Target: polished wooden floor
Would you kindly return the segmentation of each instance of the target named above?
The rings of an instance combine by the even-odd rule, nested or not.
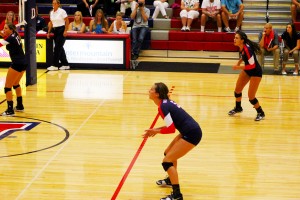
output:
[[[125,200],[156,200],[170,193],[170,188],[161,188],[156,186],[155,181],[165,177],[161,162],[165,148],[175,135],[158,135],[153,138],[149,138],[141,148],[143,131],[151,126],[157,113],[157,106],[148,99],[148,91],[154,82],[164,82],[170,87],[174,88],[171,98],[177,102],[199,122],[203,130],[203,138],[199,145],[179,161],[178,168],[182,191],[185,200],[300,200],[300,77],[267,75],[263,77],[257,96],[266,114],[265,120],[258,122],[253,121],[256,113],[247,99],[247,86],[244,91],[242,104],[244,112],[231,118],[226,113],[234,107],[233,91],[238,74],[171,73],[161,72],[71,70],[64,72],[48,72],[38,69],[38,84],[24,88],[25,80],[22,80],[25,113],[17,113],[15,117],[1,117],[1,126],[8,122],[35,122],[40,124],[28,131],[18,131],[0,140],[0,200],[29,200],[46,199],[57,200],[70,199],[106,200],[111,199],[118,189],[116,199]],[[1,89],[4,86],[6,69],[1,67],[0,74]],[[127,171],[139,148],[141,150],[131,170]],[[4,111],[6,107],[6,102],[2,102],[0,109]],[[163,125],[163,121],[159,118],[155,126]],[[121,179],[127,172],[128,176],[122,183]],[[1,90],[1,101],[6,98]]]

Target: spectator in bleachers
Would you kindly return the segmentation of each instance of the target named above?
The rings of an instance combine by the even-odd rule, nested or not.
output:
[[[274,71],[277,72],[279,71],[279,55],[280,53],[278,36],[277,32],[272,28],[272,24],[268,23],[266,23],[263,31],[259,33],[259,35],[258,39],[261,50],[261,53],[258,57],[259,64],[262,66],[264,66],[264,56],[267,55],[273,55],[273,59]]]
[[[91,20],[89,25],[89,29],[90,33],[97,34],[107,33],[108,31],[108,22],[104,15],[104,13],[102,9],[98,9],[95,14],[95,15],[94,19]]]
[[[166,8],[168,8],[169,7],[168,0],[155,0],[153,3],[153,4],[155,8],[155,9],[152,16],[153,19],[156,19],[159,13],[160,11],[162,15],[165,19],[168,19],[168,16],[166,12]]]
[[[117,0],[116,3],[120,3],[120,11],[122,14],[122,16],[124,16],[127,8],[131,8],[131,12],[132,11],[136,8],[137,2],[134,0]]]
[[[38,6],[36,6],[36,30],[37,32],[43,30],[46,26],[46,24],[45,19],[38,14]]]
[[[127,24],[123,21],[122,16],[122,14],[119,10],[116,14],[116,18],[111,25],[108,31],[108,33],[118,34],[122,34],[126,33],[127,28]]]
[[[292,20],[294,22],[298,21],[296,20],[297,16],[297,11],[299,11],[300,9],[300,0],[292,0],[291,10]]]
[[[6,23],[11,23],[15,25],[19,23],[18,22],[16,19],[16,16],[14,12],[13,11],[9,11],[8,13],[7,11],[6,18],[6,19],[1,22],[0,27],[0,34],[3,38],[3,35],[2,30],[3,30]]]
[[[82,13],[80,11],[76,11],[74,15],[74,21],[69,24],[68,31],[77,31],[77,33],[84,33],[86,29],[86,26],[84,22],[83,23]]]
[[[221,12],[222,18],[222,20],[225,26],[224,30],[226,31],[224,32],[231,32],[231,30],[229,26],[229,20],[232,19],[237,20],[236,27],[233,32],[237,32],[240,28],[242,23],[243,17],[244,19],[244,14],[243,9],[244,11],[244,5],[243,5],[241,0],[221,0],[222,10],[222,14]]]
[[[221,3],[220,0],[203,0],[201,8],[202,8],[201,23],[201,32],[204,32],[206,21],[209,19],[213,19],[211,20],[217,21],[218,32],[222,32],[222,24],[220,12],[221,7]]]
[[[69,27],[69,21],[68,16],[65,10],[61,8],[60,7],[60,0],[53,0],[52,2],[53,10],[50,11],[50,20],[48,24],[48,31],[47,38],[50,39],[50,34],[53,28],[54,37],[53,35],[54,45],[55,43],[54,48],[52,66],[48,67],[47,70],[52,71],[58,70],[58,69],[63,70],[67,70],[70,69],[70,68],[66,55],[65,51],[63,46],[64,46],[66,40],[68,25]],[[60,61],[62,66],[58,68],[59,64]]]
[[[299,69],[299,59],[300,39],[300,33],[296,31],[294,24],[290,23],[286,25],[286,30],[283,32],[281,37],[284,43],[284,51],[283,60],[282,71],[282,75],[286,75],[287,74],[286,69],[286,64],[290,55],[292,55],[294,60],[295,68],[293,75],[298,75]]]
[[[116,13],[115,8],[114,0],[101,0],[103,3],[102,2],[103,6],[103,10],[105,15],[108,16],[112,16]]]
[[[193,20],[199,17],[199,10],[198,12],[199,6],[199,0],[181,0],[181,10],[180,15],[182,23],[182,26],[181,31],[190,31]]]
[[[96,11],[101,8],[100,3],[99,5],[99,0],[81,0],[81,2],[77,4],[77,10],[81,12],[82,14],[82,16],[86,17],[90,17],[95,16]]]
[[[146,35],[149,30],[148,24],[148,20],[150,16],[150,11],[149,9],[145,7],[145,0],[138,0],[138,2],[135,7],[131,14],[131,19],[134,20],[133,26],[131,31],[132,47],[132,55],[131,60],[136,60],[139,56],[140,50],[143,42]]]

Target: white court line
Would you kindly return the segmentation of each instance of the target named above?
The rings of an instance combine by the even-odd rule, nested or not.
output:
[[[63,144],[60,148],[48,161],[38,172],[31,180],[26,186],[19,194],[16,198],[16,200],[19,200],[23,195],[26,191],[36,180],[49,165],[58,155],[71,140],[76,136],[79,131],[87,122],[96,112],[104,103],[107,100],[102,100],[100,103],[94,110],[83,122],[70,138]],[[128,72],[124,77],[123,82],[129,74],[132,72]]]

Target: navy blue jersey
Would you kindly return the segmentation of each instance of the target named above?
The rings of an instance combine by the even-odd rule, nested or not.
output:
[[[245,69],[243,70],[251,70],[257,68],[261,68],[261,67],[258,62],[256,58],[256,56],[252,49],[248,45],[244,45],[243,48],[244,49],[240,52],[240,56],[243,60],[245,64]]]
[[[165,99],[163,100],[162,100],[160,105],[158,109],[160,115],[164,120],[166,124],[165,128],[161,129],[160,133],[173,133],[175,132],[175,128],[183,135],[194,129],[199,128],[199,124],[184,110],[177,104],[174,101]]]
[[[11,35],[5,38],[3,39],[5,40],[0,41],[0,47],[6,45],[6,48],[9,52],[9,54],[13,64],[25,64],[26,62],[25,55],[22,46],[21,39],[18,35],[17,33],[12,33]]]

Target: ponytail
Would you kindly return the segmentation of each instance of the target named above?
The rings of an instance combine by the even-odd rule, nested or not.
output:
[[[244,44],[245,44],[249,45],[252,50],[257,54],[261,54],[261,49],[259,45],[257,43],[250,40],[245,33],[241,31],[237,31],[236,34],[239,34],[241,39],[244,40]]]

